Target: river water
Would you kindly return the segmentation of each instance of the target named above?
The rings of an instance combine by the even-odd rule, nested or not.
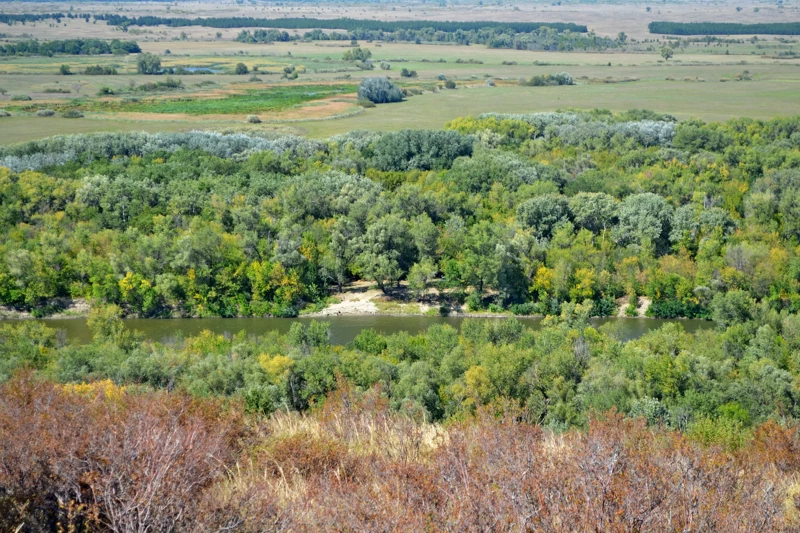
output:
[[[205,329],[220,334],[234,334],[243,330],[252,335],[263,334],[270,331],[287,332],[293,322],[309,323],[312,318],[192,318],[188,319],[127,319],[123,322],[129,329],[141,331],[147,338],[159,342],[180,336],[186,337],[196,335]],[[371,328],[386,335],[402,331],[414,334],[422,332],[433,324],[448,324],[458,329],[465,320],[504,320],[504,318],[479,318],[412,316],[335,316],[315,319],[330,322],[331,341],[335,346],[350,343],[361,330]],[[637,338],[670,322],[679,322],[688,333],[715,327],[713,322],[700,320],[674,320],[635,318],[599,318],[591,320],[595,328],[610,323],[616,337],[625,340]],[[67,339],[87,344],[93,337],[84,319],[47,319],[40,321],[49,327],[65,331]],[[541,318],[518,318],[524,325],[535,330],[541,328]]]

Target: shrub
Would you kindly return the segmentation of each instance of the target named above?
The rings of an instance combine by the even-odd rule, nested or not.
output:
[[[391,69],[391,65],[387,62],[383,61],[380,64],[380,68],[383,70],[389,70]]]
[[[495,81],[491,78],[490,78],[485,81],[485,86],[488,87],[494,87],[495,85]]]
[[[456,83],[452,80],[447,80],[445,83],[445,88],[448,89],[455,89],[456,87]]]
[[[70,69],[70,66],[66,64],[62,64],[59,69],[60,74],[63,75],[72,75],[72,73]]]
[[[4,117],[8,117],[12,115],[8,112],[8,111],[0,109],[0,118]]]
[[[34,116],[41,117],[50,117],[55,116],[56,112],[54,110],[48,109],[43,109],[36,112]]]
[[[522,81],[520,85],[529,86],[550,86],[571,85],[575,84],[572,77],[569,73],[563,72],[558,74],[534,76],[527,81]]]
[[[241,63],[237,63],[234,70],[234,74],[239,75],[244,75],[249,73],[249,69],[248,68],[245,64],[240,62]]]
[[[401,77],[413,78],[417,77],[417,72],[414,70],[410,70],[404,67],[401,71]]]
[[[11,95],[9,99],[12,101],[31,101],[32,99],[29,95],[21,94],[13,94],[15,95]]]
[[[246,119],[248,123],[257,124],[262,122],[260,118],[256,115],[248,115]]]
[[[531,315],[536,314],[537,308],[536,304],[532,302],[528,302],[521,304],[512,304],[509,309],[513,314],[518,315]]]
[[[403,130],[398,132],[387,133],[374,142],[372,148],[374,155],[371,163],[378,169],[384,171],[432,170],[448,169],[458,157],[472,155],[474,140],[473,136],[463,135],[455,131],[427,130]]]
[[[97,91],[97,96],[105,96],[117,94],[110,88],[108,87],[102,87]]]
[[[365,78],[361,83],[358,90],[358,95],[359,99],[365,99],[377,104],[385,103],[398,102],[403,98],[401,90],[385,77],[372,77],[370,78]]]
[[[84,71],[84,75],[116,75],[117,72],[116,68],[107,66],[96,65],[92,66],[88,66]]]
[[[252,75],[249,79],[248,81],[251,82],[261,82],[262,80],[262,79],[255,75]]]
[[[61,117],[71,119],[84,118],[84,114],[80,111],[76,109],[71,109],[62,113]]]
[[[359,61],[364,62],[371,58],[372,55],[370,50],[358,47],[348,50],[344,53],[343,58],[346,61]]]
[[[364,108],[372,108],[377,107],[375,103],[368,99],[359,98],[356,104]]]

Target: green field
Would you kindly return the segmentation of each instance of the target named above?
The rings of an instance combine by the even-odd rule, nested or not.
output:
[[[236,42],[233,28],[214,38],[212,31],[192,27],[186,39],[176,34],[181,29],[141,28],[126,36],[137,40],[144,51],[160,55],[164,68],[212,68],[216,74],[174,75],[183,85],[177,90],[146,92],[132,89],[165,77],[136,74],[136,56],[8,57],[0,67],[0,87],[8,92],[0,98],[0,107],[10,110],[14,117],[2,119],[7,126],[0,131],[0,143],[9,143],[54,134],[91,131],[261,128],[243,123],[248,114],[257,114],[271,128],[284,126],[319,138],[356,129],[393,130],[408,128],[437,128],[455,117],[490,112],[533,112],[568,108],[604,108],[617,111],[640,107],[670,113],[680,118],[694,117],[717,122],[741,115],[760,119],[800,114],[800,59],[778,59],[776,54],[800,54],[798,39],[773,36],[754,40],[746,36],[709,42],[670,39],[641,33],[619,50],[603,52],[532,51],[430,43],[360,42],[361,47],[371,50],[375,69],[367,72],[341,58],[351,46],[350,41],[324,41],[253,44]],[[367,76],[389,76],[411,95],[403,102],[361,111],[354,106],[357,84]],[[113,28],[76,20],[43,32],[44,25],[29,25],[27,35],[36,37],[113,36]],[[519,79],[566,71],[577,81],[574,87],[520,87]],[[75,106],[87,115],[82,120],[63,120],[31,116],[38,109],[64,110]],[[605,35],[613,35],[614,8],[606,8],[595,22]],[[88,76],[80,73],[90,65],[114,66],[120,74],[111,76]],[[663,8],[649,16],[635,15],[642,29],[652,17],[676,18]],[[238,62],[244,63],[261,81],[231,74]],[[301,75],[294,81],[282,80],[283,68],[294,66]],[[668,62],[660,56],[660,48],[673,42],[675,54]],[[11,94],[30,94],[31,102],[8,102]],[[102,87],[109,87],[116,95],[100,99],[95,96]],[[575,10],[578,22],[595,9],[588,7]],[[635,35],[630,18],[620,21],[620,27]],[[441,90],[445,79],[456,81],[457,90]],[[61,64],[69,65],[75,76],[58,75]],[[403,67],[417,72],[417,78],[400,78]],[[764,10],[754,19],[769,21],[777,18]],[[348,102],[331,105],[331,96],[340,96]],[[142,6],[144,12],[165,13],[149,6]],[[382,61],[392,66],[388,71],[376,67]],[[485,87],[487,78],[495,79],[496,87]],[[730,20],[721,8],[717,8],[721,20]],[[618,8],[633,18],[632,8]],[[731,81],[744,76],[749,81]],[[784,13],[796,17],[795,10]]]

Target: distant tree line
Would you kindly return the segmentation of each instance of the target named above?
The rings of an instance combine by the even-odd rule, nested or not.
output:
[[[117,39],[110,41],[95,39],[70,39],[49,41],[28,40],[0,45],[0,56],[31,55],[51,56],[56,54],[79,55],[130,54],[142,52],[136,41],[122,41]]]
[[[800,22],[768,23],[747,24],[735,23],[701,22],[693,23],[655,21],[648,24],[649,33],[658,34],[685,35],[741,35],[758,34],[781,35],[800,35]]]
[[[361,40],[409,42],[446,42],[466,45],[471,44],[483,44],[493,48],[509,48],[521,50],[548,50],[553,51],[590,50],[603,50],[617,47],[619,43],[612,39],[598,36],[593,33],[588,34],[555,28],[548,25],[528,32],[519,32],[511,28],[503,27],[485,27],[477,29],[449,31],[428,27],[417,29],[409,29],[399,28],[394,31],[389,31],[359,28],[350,30],[346,32],[334,31],[327,32],[317,29],[298,35],[290,36],[288,32],[275,29],[242,30],[236,38],[237,41],[246,43],[300,41],[340,41]]]
[[[26,13],[24,14],[0,14],[0,23],[4,23],[12,26],[14,23],[21,22],[24,24],[28,22],[37,22],[37,21],[54,19],[57,23],[66,16],[62,13],[35,14]],[[68,18],[73,18],[71,14]]]
[[[120,26],[126,25],[147,26],[163,25],[173,27],[198,26],[218,28],[236,28],[243,27],[297,29],[317,28],[324,29],[357,30],[366,30],[392,32],[399,30],[419,30],[432,27],[435,31],[454,32],[484,29],[488,27],[508,29],[521,33],[533,31],[546,26],[561,31],[588,32],[587,26],[570,23],[546,22],[502,22],[486,21],[464,22],[415,20],[395,21],[383,21],[345,18],[333,19],[299,18],[283,18],[273,19],[246,17],[229,17],[189,18],[158,17],[154,16],[128,17],[123,15],[107,14],[94,16],[98,20],[106,20],[109,25]]]

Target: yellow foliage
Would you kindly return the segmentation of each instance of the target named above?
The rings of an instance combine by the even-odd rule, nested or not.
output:
[[[228,349],[229,343],[223,335],[218,335],[209,330],[203,330],[198,336],[187,339],[186,344],[186,348],[187,352],[195,354],[220,353]]]
[[[546,267],[542,266],[536,272],[531,290],[536,291],[549,293],[552,288],[554,276],[554,271]]]
[[[289,357],[282,355],[278,355],[272,356],[268,354],[261,354],[258,358],[259,365],[269,376],[271,381],[275,384],[285,381],[288,377],[290,371],[294,365],[294,361]]]
[[[125,387],[114,384],[109,378],[105,380],[88,383],[74,384],[69,384],[63,385],[63,389],[66,393],[78,395],[90,398],[104,397],[105,399],[117,401],[121,399],[125,393]]]
[[[571,298],[575,301],[581,301],[585,299],[589,299],[593,298],[596,279],[596,275],[593,269],[585,268],[576,269],[574,276],[574,286],[569,290]]]
[[[125,277],[118,282],[119,287],[122,292],[123,297],[127,297],[130,292],[134,290],[134,274],[128,270]]]
[[[493,386],[487,369],[479,365],[470,367],[465,373],[464,376],[467,394],[473,398],[482,402],[486,402],[491,398],[493,391]]]

